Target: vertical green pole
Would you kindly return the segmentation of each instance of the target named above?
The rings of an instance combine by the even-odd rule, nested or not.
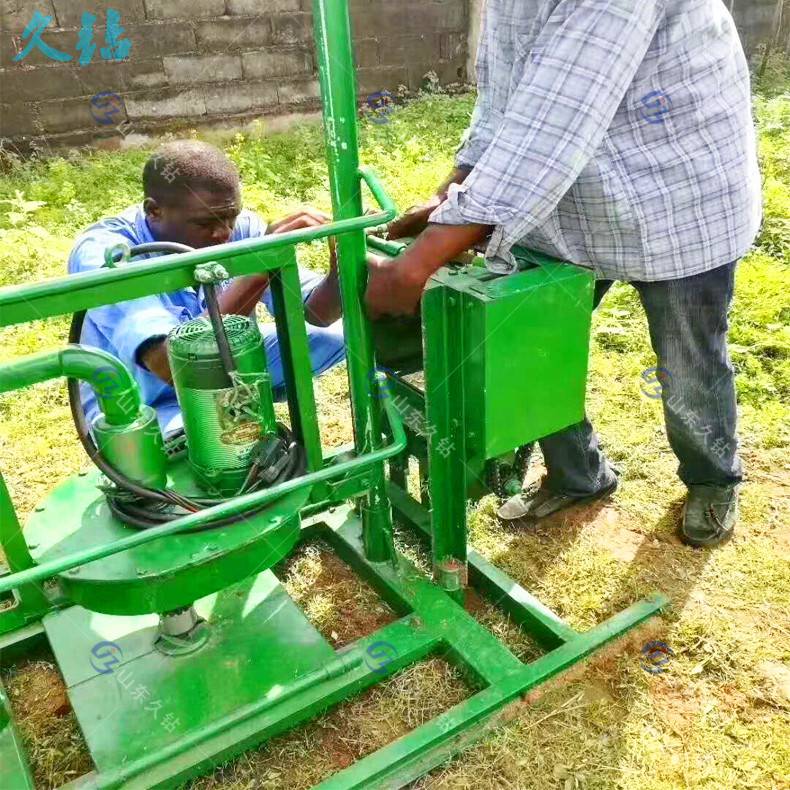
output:
[[[23,571],[35,566],[26,542],[3,476],[0,473],[0,544],[11,572]],[[50,608],[50,604],[37,584],[31,583],[21,587],[16,591],[19,599],[19,607],[22,614],[43,612]],[[5,631],[0,625],[0,634]]]
[[[467,481],[464,388],[465,357],[463,305],[458,294],[443,286],[431,283],[424,293],[422,303],[423,336],[425,340],[425,382],[427,423],[434,429],[428,441],[429,481],[432,535],[433,572],[435,581],[459,602],[463,601],[463,589],[468,583],[466,505],[468,485]]]
[[[361,216],[363,211],[358,157],[356,89],[352,40],[347,0],[313,0],[314,30],[323,108],[324,127],[334,219],[340,220]],[[366,263],[366,244],[364,231],[356,231],[339,236],[337,245],[352,412],[357,452],[364,453],[381,445],[381,419],[380,404],[374,394],[372,337],[369,324],[363,310],[363,298],[367,280]],[[364,545],[367,559],[374,562],[388,561],[394,557],[391,513],[385,487],[383,463],[372,469],[370,490],[361,506]]]

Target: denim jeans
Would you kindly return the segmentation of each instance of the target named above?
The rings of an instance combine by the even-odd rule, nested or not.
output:
[[[733,370],[727,352],[727,314],[732,297],[736,262],[691,277],[657,282],[633,282],[647,316],[652,347],[657,356],[658,374],[668,440],[679,462],[678,476],[686,485],[705,484],[732,486],[742,479],[741,463],[737,453],[736,428],[736,405]],[[545,485],[552,491],[581,496],[597,492],[613,482],[615,473],[600,449],[597,437],[588,419],[543,439],[540,443],[548,473]],[[595,307],[613,282],[604,280],[596,282]]]

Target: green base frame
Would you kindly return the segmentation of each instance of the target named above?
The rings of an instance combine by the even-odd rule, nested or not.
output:
[[[350,507],[340,507],[316,517],[303,529],[302,540],[322,539],[400,615],[400,619],[336,652],[305,618],[269,570],[198,603],[197,608],[206,616],[217,639],[190,656],[169,658],[151,649],[156,617],[114,617],[72,607],[48,614],[42,622],[69,688],[69,695],[98,770],[67,785],[74,788],[160,788],[186,781],[315,716],[415,662],[438,654],[461,669],[477,690],[463,702],[317,785],[325,789],[402,787],[449,758],[496,725],[519,697],[659,612],[668,600],[660,595],[639,602],[585,633],[576,633],[517,584],[470,550],[470,582],[524,628],[548,652],[526,665],[453,599],[399,554],[391,563],[366,560],[360,521]],[[3,787],[32,787],[29,770],[13,725],[0,729],[0,775]],[[389,493],[399,519],[422,529],[427,525],[427,511],[392,484]],[[121,646],[122,659],[103,674],[90,662],[92,645],[105,639]],[[33,627],[0,640],[0,652],[27,639],[40,639],[40,628]],[[388,647],[386,662],[371,660],[367,648],[384,641]],[[7,701],[0,692],[0,716],[12,723]],[[163,722],[166,714],[177,722],[169,731]],[[216,673],[218,664],[235,671]]]

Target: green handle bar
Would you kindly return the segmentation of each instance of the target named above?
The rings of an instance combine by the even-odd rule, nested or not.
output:
[[[291,492],[336,478],[383,461],[400,453],[405,449],[407,440],[399,413],[388,393],[386,375],[377,372],[376,381],[379,395],[382,399],[393,439],[389,445],[357,457],[284,482],[272,488],[238,497],[181,518],[167,524],[140,532],[112,543],[89,548],[66,557],[40,564],[35,567],[0,578],[0,594],[33,582],[38,582],[81,565],[116,554],[189,529],[202,527],[217,519],[241,514]]]

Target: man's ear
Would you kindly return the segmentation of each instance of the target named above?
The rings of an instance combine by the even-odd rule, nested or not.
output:
[[[143,208],[147,218],[148,217],[154,219],[161,219],[161,208],[154,198],[150,197],[146,197],[143,202]]]

